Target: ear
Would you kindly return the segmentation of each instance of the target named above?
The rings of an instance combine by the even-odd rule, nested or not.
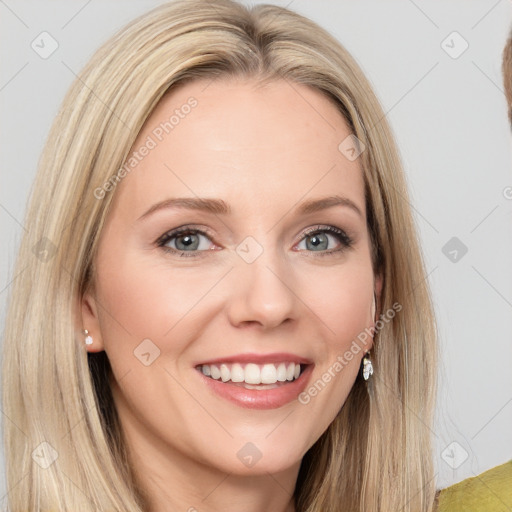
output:
[[[85,344],[85,335],[82,330],[82,339],[85,347],[88,352],[99,352],[104,350],[103,340],[102,339],[99,319],[98,314],[98,305],[93,293],[94,292],[88,290],[84,294],[80,302],[82,321],[83,329],[87,330],[89,335],[92,339],[92,344]]]

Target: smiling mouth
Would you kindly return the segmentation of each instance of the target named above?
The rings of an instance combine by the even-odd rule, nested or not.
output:
[[[258,364],[252,363],[235,363],[205,364],[195,367],[207,377],[218,381],[243,387],[247,389],[272,389],[294,381],[299,378],[303,371],[309,365],[290,362],[281,362],[277,363]]]

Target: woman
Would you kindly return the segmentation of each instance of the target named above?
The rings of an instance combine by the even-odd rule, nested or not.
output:
[[[17,269],[23,269],[12,292],[4,342],[3,406],[10,510],[151,511],[175,510],[376,511],[431,511],[436,505],[430,434],[435,388],[436,337],[432,307],[397,150],[383,112],[357,64],[340,44],[314,23],[286,9],[261,4],[250,10],[229,0],[191,1],[166,4],[131,22],[97,52],[68,93],[48,138],[28,213],[29,232],[22,242]]]

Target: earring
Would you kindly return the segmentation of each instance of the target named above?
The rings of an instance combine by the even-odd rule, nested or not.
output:
[[[373,373],[373,366],[368,353],[367,352],[363,358],[363,365],[362,374],[365,381],[369,380],[370,377]]]
[[[88,330],[84,330],[83,332],[85,336],[85,342],[88,346],[89,345],[93,343],[93,338],[89,335]]]

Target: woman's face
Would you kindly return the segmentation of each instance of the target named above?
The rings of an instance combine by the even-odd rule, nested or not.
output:
[[[372,308],[374,286],[379,294],[380,280],[374,281],[367,228],[362,171],[353,151],[347,150],[349,128],[335,106],[319,92],[302,85],[279,81],[258,87],[254,81],[193,81],[165,96],[148,119],[132,149],[138,153],[118,176],[112,206],[100,238],[93,292],[84,295],[82,311],[84,326],[95,339],[88,351],[106,350],[113,372],[112,386],[115,403],[133,455],[141,464],[156,465],[178,460],[189,469],[199,464],[233,474],[262,474],[297,469],[302,457],[328,427],[344,403],[358,373],[363,352],[371,348],[371,338],[363,344],[357,336],[373,325]]]

